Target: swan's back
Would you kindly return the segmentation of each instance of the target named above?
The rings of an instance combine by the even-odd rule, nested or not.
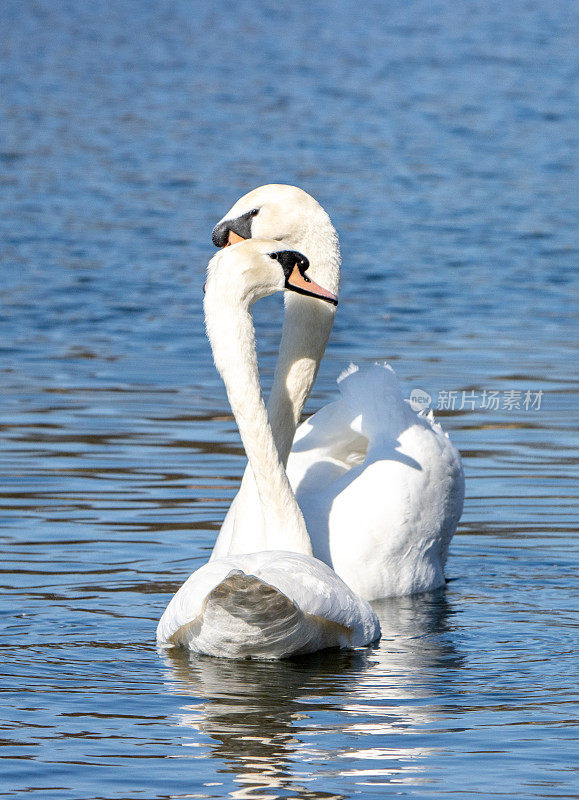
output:
[[[461,514],[464,495],[464,481],[460,455],[432,416],[417,415],[404,399],[394,371],[387,365],[373,365],[361,369],[351,366],[339,379],[340,399],[321,410],[299,428],[288,464],[288,475],[305,516],[315,555],[331,565],[350,587],[367,599],[427,591],[442,585],[449,544]]]

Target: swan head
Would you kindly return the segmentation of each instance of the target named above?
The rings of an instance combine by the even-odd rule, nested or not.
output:
[[[286,243],[273,240],[252,238],[248,240],[242,240],[227,248],[219,251],[209,262],[206,286],[206,304],[213,302],[227,304],[228,299],[235,303],[242,303],[248,307],[261,298],[285,290],[321,299],[333,305],[337,305],[338,300],[335,295],[313,281],[306,273],[310,265],[308,259],[300,252],[289,248]]]
[[[310,262],[310,275],[334,294],[338,292],[340,273],[340,257],[338,237],[327,213],[315,199],[298,187],[281,184],[269,184],[257,188],[240,198],[214,228],[212,238],[214,245],[221,248],[249,239],[264,239],[275,240],[305,255]]]

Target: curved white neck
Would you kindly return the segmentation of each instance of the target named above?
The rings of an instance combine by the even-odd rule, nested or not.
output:
[[[272,388],[268,403],[268,410],[273,434],[282,463],[287,464],[297,426],[305,403],[311,391],[333,325],[334,311],[328,304],[311,298],[291,295],[286,301],[282,335]]]
[[[275,443],[260,386],[256,352],[254,328],[248,300],[242,301],[232,293],[208,286],[205,298],[206,325],[216,365],[224,381],[228,396],[255,479],[261,503],[266,533],[266,550],[285,550],[312,555],[312,550],[304,519],[290,485]],[[235,550],[243,553],[243,542],[235,542]]]
[[[303,408],[314,383],[334,321],[335,307],[323,301],[287,292],[285,298],[285,312],[279,353],[268,408],[272,431],[282,463],[286,465]],[[307,275],[333,293],[338,295],[340,275],[340,254],[337,234],[324,211],[324,218],[317,220],[316,234],[293,244],[308,257],[310,264]]]

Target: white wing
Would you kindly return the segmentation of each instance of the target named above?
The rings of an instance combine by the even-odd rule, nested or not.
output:
[[[332,566],[352,589],[369,600],[430,590],[443,584],[448,547],[461,515],[464,496],[464,478],[459,453],[433,418],[417,415],[404,400],[394,371],[386,365],[374,365],[362,370],[352,367],[339,379],[341,399],[323,408],[298,429],[288,464],[288,476],[305,517],[315,556]]]

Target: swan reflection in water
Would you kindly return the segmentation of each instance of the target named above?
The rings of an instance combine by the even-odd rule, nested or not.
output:
[[[276,661],[236,661],[193,655],[179,647],[161,652],[167,666],[166,679],[171,692],[189,697],[178,716],[178,725],[192,733],[183,732],[183,744],[196,748],[202,758],[212,757],[224,764],[220,771],[232,773],[240,788],[229,796],[248,798],[275,798],[290,790],[302,797],[343,797],[338,793],[317,790],[312,783],[318,770],[323,771],[325,790],[329,780],[340,776],[348,782],[369,782],[373,785],[423,782],[427,758],[438,749],[423,744],[428,725],[445,714],[436,700],[441,684],[447,689],[454,670],[461,668],[464,660],[453,645],[450,621],[453,611],[442,590],[422,595],[389,599],[374,604],[384,631],[379,645],[352,651],[325,651],[299,659]],[[186,751],[182,757],[194,757],[194,751]]]

